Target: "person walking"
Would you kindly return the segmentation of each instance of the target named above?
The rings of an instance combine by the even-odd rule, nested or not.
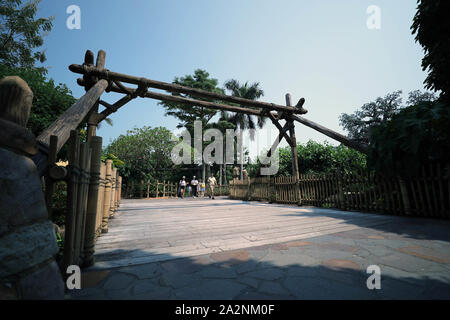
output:
[[[205,194],[205,183],[202,178],[200,181],[200,196],[203,198]]]
[[[180,188],[180,192],[181,198],[184,198],[184,194],[186,186],[185,176],[183,176],[179,183]]]
[[[190,185],[191,183],[193,194],[193,198],[198,197],[198,185],[199,183],[197,179],[196,180],[196,176],[193,176],[193,180],[192,178]]]
[[[214,196],[214,191],[215,187],[217,184],[217,182],[212,172],[211,175],[208,179],[209,191],[209,198],[215,199]]]

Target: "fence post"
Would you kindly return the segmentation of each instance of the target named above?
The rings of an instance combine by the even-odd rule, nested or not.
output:
[[[118,198],[117,205],[119,208],[121,200],[122,184],[122,176],[119,176],[118,179],[118,183],[119,181],[118,186],[119,186],[118,189]]]
[[[85,268],[94,264],[94,247],[96,228],[97,208],[99,188],[100,168],[101,158],[102,138],[97,136],[92,136],[90,142],[92,150],[92,153],[90,169],[90,181],[89,186],[87,207],[85,229],[83,260],[83,265]]]
[[[113,218],[114,218],[115,212],[115,196],[116,184],[116,180],[117,168],[113,168],[112,170],[111,177],[111,194],[110,213],[110,219]]]
[[[163,181],[163,197],[165,197],[166,193],[166,183],[164,179]]]
[[[102,229],[102,233],[107,233],[108,231],[108,224],[110,207],[111,197],[111,189],[112,183],[111,178],[112,164],[112,160],[108,159],[107,161],[106,159],[106,168],[105,185],[104,204],[103,208]]]
[[[155,198],[158,198],[159,190],[159,180],[157,180],[156,185],[156,191]]]
[[[409,196],[407,186],[405,180],[400,177],[398,177],[398,180],[400,188],[401,197],[403,204],[404,211],[406,215],[410,215],[411,213],[411,208]]]
[[[69,149],[69,171],[70,173],[67,185],[67,211],[65,223],[65,233],[64,256],[64,269],[73,264],[75,229],[75,221],[77,210],[77,196],[78,186],[79,166],[78,168],[79,160],[79,137],[76,131],[74,130],[70,132]]]
[[[86,211],[87,199],[87,187],[89,180],[87,169],[88,165],[88,157],[90,156],[90,152],[88,143],[84,142],[80,144],[80,159],[79,163],[80,167],[80,176],[78,185],[77,198],[77,210],[75,218],[75,229],[74,252],[74,264],[80,265],[81,259],[83,242],[84,230],[83,231]]]
[[[344,192],[343,189],[343,180],[341,174],[339,173],[337,178],[338,186],[338,196],[339,202],[338,200],[339,205],[339,209],[343,210],[347,210],[347,209]]]
[[[101,233],[102,226],[103,212],[104,200],[105,190],[106,168],[105,162],[101,162],[100,165],[100,177],[99,184],[98,197],[96,213],[97,218],[96,227],[96,237],[98,237]]]

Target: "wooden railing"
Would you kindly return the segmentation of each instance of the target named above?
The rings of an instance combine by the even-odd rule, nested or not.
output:
[[[230,197],[234,199],[267,201],[272,202],[335,208],[349,210],[384,213],[398,215],[409,215],[442,218],[450,218],[450,165],[436,164],[422,168],[419,174],[409,178],[387,177],[371,173],[331,174],[311,174],[301,175],[298,181],[293,177],[261,177],[250,179],[246,181],[236,180],[230,182]]]
[[[67,202],[65,220],[63,263],[65,268],[70,265],[90,266],[94,264],[94,248],[96,239],[103,233],[108,232],[108,221],[115,216],[116,211],[120,204],[121,194],[121,182],[122,178],[118,173],[117,169],[112,167],[112,161],[107,159],[105,164],[101,159],[102,137],[92,136],[90,142],[80,142],[77,131],[71,131],[68,143],[69,149],[68,167],[64,167],[54,164],[50,166],[44,178],[46,182],[45,193],[49,213],[51,217],[53,185],[56,181],[65,181],[67,185]],[[49,163],[54,163],[57,146],[57,136],[52,136],[50,140]]]
[[[173,182],[163,181],[164,182],[156,181],[155,182],[140,180],[142,181],[136,181],[132,180],[122,184],[122,190],[124,198],[131,199],[141,199],[145,198],[149,199],[154,198],[170,198],[177,197],[178,191],[178,184]],[[229,185],[219,185],[215,187],[215,196],[229,196]],[[209,194],[208,188],[206,186],[205,195],[206,196],[210,195]],[[188,194],[186,189],[185,196],[189,195]]]

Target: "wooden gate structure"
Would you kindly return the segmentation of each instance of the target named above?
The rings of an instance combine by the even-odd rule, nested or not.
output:
[[[290,94],[286,94],[286,105],[255,101],[233,96],[225,95],[169,83],[118,73],[105,69],[105,53],[102,49],[98,52],[96,65],[94,67],[94,54],[87,50],[83,65],[73,64],[68,67],[71,71],[83,75],[83,78],[77,79],[77,83],[82,86],[88,91],[87,95],[99,97],[100,91],[113,92],[124,94],[117,102],[110,104],[102,100],[97,100],[93,106],[89,107],[87,102],[81,114],[88,114],[88,137],[94,135],[97,125],[107,117],[132,100],[138,97],[181,103],[189,105],[259,116],[268,117],[279,131],[279,135],[269,151],[269,157],[272,150],[277,147],[283,138],[287,141],[291,148],[293,156],[293,175],[298,177],[297,148],[294,123],[298,122],[318,131],[343,144],[364,153],[367,153],[367,146],[349,139],[349,138],[334,131],[324,127],[301,116],[308,112],[303,107],[306,99],[302,98],[293,106]],[[180,94],[188,94],[195,97],[212,100],[220,102],[212,102],[182,97]],[[150,91],[149,88],[164,90],[173,93],[171,95]],[[137,85],[137,88],[125,87],[123,83]],[[99,105],[105,106],[104,110],[99,113]],[[286,120],[284,127],[280,124],[279,120]],[[229,102],[237,105],[227,105],[222,102]],[[43,136],[43,143],[47,136]]]
[[[33,158],[41,176],[46,169],[48,158],[48,147],[50,143],[50,136],[54,135],[58,137],[57,153],[69,138],[70,131],[75,129],[87,116],[87,140],[91,141],[91,137],[95,136],[98,124],[127,103],[138,97],[181,103],[189,105],[265,117],[269,118],[279,131],[279,135],[268,152],[268,157],[284,137],[291,148],[293,157],[292,166],[293,176],[299,177],[295,131],[295,122],[298,122],[324,134],[329,137],[363,153],[367,153],[367,145],[352,140],[345,136],[301,116],[308,112],[303,106],[306,100],[302,97],[294,107],[289,93],[286,97],[286,105],[250,100],[238,97],[211,92],[194,88],[133,76],[111,71],[105,68],[106,53],[102,50],[99,51],[94,66],[94,53],[87,49],[83,65],[73,64],[68,67],[74,73],[83,74],[82,78],[77,79],[77,83],[84,87],[87,92],[50,126],[37,137],[39,151]],[[125,95],[114,103],[110,104],[100,99],[101,95],[106,91],[120,93]],[[188,94],[195,97],[217,101],[213,102],[183,97],[179,94]],[[150,91],[149,88],[164,90],[173,93],[171,95]],[[136,85],[136,88],[125,87],[123,83]],[[281,119],[286,121],[284,125],[279,124]],[[227,105],[222,102],[229,102],[235,105]],[[100,113],[99,109],[101,104],[104,108]]]

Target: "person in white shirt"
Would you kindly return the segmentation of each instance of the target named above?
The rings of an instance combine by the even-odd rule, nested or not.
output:
[[[185,176],[183,176],[179,183],[180,188],[181,198],[184,198],[184,194],[186,186]]]
[[[197,179],[196,180],[196,176],[193,176],[193,180],[192,178],[190,185],[191,183],[193,193],[193,197],[198,197],[198,185],[199,183]]]
[[[211,176],[208,178],[209,192],[209,198],[215,199],[214,198],[214,189],[217,184],[217,182],[213,174],[211,172]]]

